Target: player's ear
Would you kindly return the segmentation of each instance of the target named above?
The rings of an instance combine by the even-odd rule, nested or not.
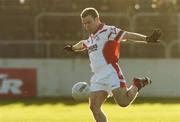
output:
[[[98,22],[99,20],[98,16],[97,18],[96,16],[95,21]]]

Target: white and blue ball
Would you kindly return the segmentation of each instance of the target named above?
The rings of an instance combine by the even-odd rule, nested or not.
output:
[[[84,82],[77,82],[77,83],[73,85],[72,90],[72,98],[73,96],[74,100],[79,101],[83,101],[88,100],[90,91],[90,87],[88,83]]]

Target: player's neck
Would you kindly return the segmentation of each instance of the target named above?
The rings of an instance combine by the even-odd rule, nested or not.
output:
[[[96,29],[92,34],[94,35],[95,34],[101,29],[103,29],[101,28],[105,25],[103,23],[99,22]]]

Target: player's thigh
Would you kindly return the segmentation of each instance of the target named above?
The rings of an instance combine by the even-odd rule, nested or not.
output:
[[[113,88],[112,93],[114,98],[117,103],[122,102],[123,102],[125,96],[127,92],[127,88],[125,87],[119,88],[121,87],[114,89]]]
[[[94,91],[90,93],[89,102],[91,110],[92,109],[100,109],[101,105],[103,104],[106,99],[108,95],[108,93],[107,92],[102,90],[103,91]]]

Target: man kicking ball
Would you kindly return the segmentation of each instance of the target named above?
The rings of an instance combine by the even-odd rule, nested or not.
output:
[[[97,122],[107,122],[107,119],[101,108],[102,105],[110,93],[112,94],[117,104],[122,107],[125,107],[129,105],[133,102],[141,88],[151,83],[151,79],[147,77],[139,78],[134,78],[132,85],[128,88],[122,72],[118,64],[119,55],[120,51],[119,50],[121,41],[125,39],[126,40],[132,40],[136,42],[153,43],[157,43],[159,38],[160,38],[161,34],[160,30],[156,29],[150,36],[146,36],[141,34],[125,31],[113,26],[103,24],[100,20],[98,11],[94,8],[87,8],[82,11],[81,16],[82,23],[85,29],[89,34],[89,38],[81,41],[74,45],[67,45],[63,48],[68,51],[82,51],[87,50],[89,55],[91,69],[94,74],[91,79],[90,90],[90,96],[89,100],[90,108],[96,121]]]

